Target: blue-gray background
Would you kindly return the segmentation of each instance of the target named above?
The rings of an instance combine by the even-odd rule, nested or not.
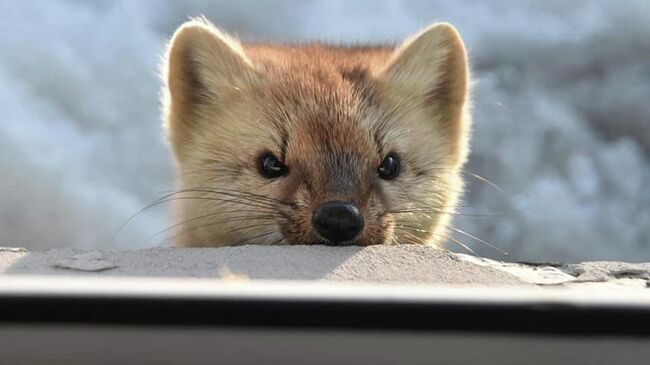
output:
[[[472,161],[467,170],[495,182],[503,193],[472,177],[463,212],[495,215],[491,217],[457,219],[455,225],[508,251],[511,259],[538,260],[618,259],[650,261],[650,0],[438,1],[341,0],[193,1],[18,1],[0,0],[0,244],[42,249],[62,246],[134,248],[155,245],[165,237],[148,242],[146,238],[169,225],[164,206],[141,215],[113,241],[110,236],[135,211],[173,187],[172,165],[160,129],[157,70],[166,41],[176,27],[189,17],[204,14],[213,22],[244,39],[265,41],[324,40],[336,42],[397,41],[436,20],[455,23],[466,41],[477,82],[474,91],[475,128]],[[458,234],[454,235],[481,254],[508,259],[480,244]]]

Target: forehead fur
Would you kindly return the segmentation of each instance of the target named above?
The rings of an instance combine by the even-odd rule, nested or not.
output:
[[[368,120],[365,116],[368,102],[360,91],[364,80],[356,76],[349,76],[360,70],[367,70],[372,66],[344,58],[339,53],[361,54],[357,51],[319,46],[311,46],[297,49],[276,49],[268,53],[268,47],[252,47],[249,52],[262,68],[265,81],[253,91],[269,118],[288,134],[292,133],[301,133],[303,138],[309,139],[324,148],[336,149],[338,145],[353,145],[353,142],[362,142],[369,130]],[[385,50],[378,49],[364,51],[369,57],[381,55]]]

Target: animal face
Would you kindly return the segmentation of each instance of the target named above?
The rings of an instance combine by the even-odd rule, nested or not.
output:
[[[453,211],[463,186],[460,171],[467,157],[469,121],[467,110],[468,75],[465,51],[458,33],[448,24],[433,25],[395,49],[384,47],[334,47],[317,44],[298,46],[241,45],[204,21],[192,21],[179,28],[171,42],[164,71],[165,128],[177,162],[180,190],[174,194],[178,217],[176,241],[178,245],[293,244],[363,245],[437,242],[444,238],[445,227]]]

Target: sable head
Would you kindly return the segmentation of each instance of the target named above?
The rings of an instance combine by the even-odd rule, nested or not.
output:
[[[396,48],[372,48],[332,47],[316,44],[295,47],[240,44],[206,22],[190,21],[177,30],[171,42],[164,71],[165,128],[178,165],[180,190],[177,196],[179,219],[177,241],[179,245],[280,244],[304,244],[361,245],[439,242],[463,187],[459,172],[467,157],[470,121],[467,113],[469,76],[464,46],[456,30],[449,24],[434,24]]]

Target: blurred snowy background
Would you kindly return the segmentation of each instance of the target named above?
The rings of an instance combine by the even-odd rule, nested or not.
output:
[[[539,260],[617,259],[650,261],[650,0],[430,1],[348,0],[184,1],[167,0],[113,1],[0,1],[0,244],[40,249],[65,246],[135,248],[157,244],[145,239],[168,225],[165,206],[139,216],[113,242],[110,237],[129,216],[173,186],[171,162],[160,131],[157,70],[167,37],[188,17],[204,14],[212,21],[246,40],[283,41],[310,39],[334,41],[397,41],[434,21],[449,21],[456,25],[466,40],[477,81],[474,94],[475,128],[472,161],[466,170],[495,182],[503,193],[472,177],[464,212],[497,215],[493,217],[457,219],[455,225],[510,252],[508,258],[461,235],[456,235],[481,254],[502,259]]]

